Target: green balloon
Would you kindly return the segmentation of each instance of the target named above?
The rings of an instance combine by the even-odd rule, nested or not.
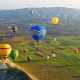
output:
[[[10,55],[10,56],[13,60],[13,61],[17,58],[19,54],[17,50],[11,50]]]

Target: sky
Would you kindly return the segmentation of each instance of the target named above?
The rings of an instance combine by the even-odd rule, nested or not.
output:
[[[31,8],[36,7],[62,7],[75,8],[80,9],[80,0],[0,0],[0,9],[17,9],[24,8],[33,7]]]

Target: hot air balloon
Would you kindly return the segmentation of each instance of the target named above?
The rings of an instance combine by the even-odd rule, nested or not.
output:
[[[12,31],[15,35],[16,30],[17,32],[17,28],[14,24],[11,28]]]
[[[54,25],[58,25],[57,24],[59,23],[59,18],[58,17],[54,17],[51,19],[51,23]],[[56,26],[53,28],[55,29],[54,33],[56,36],[56,28],[55,30]],[[53,37],[53,33],[52,31],[52,35]]]
[[[47,60],[49,60],[50,57],[47,55],[43,57]]]
[[[10,29],[12,27],[7,27]]]
[[[75,55],[78,53],[78,49],[77,48],[73,48],[75,49],[73,50]]]
[[[10,56],[13,60],[13,63],[14,61],[18,56],[19,54],[17,50],[12,50],[11,49]]]
[[[26,49],[24,49],[23,52],[25,53],[29,50]]]
[[[53,17],[51,20],[52,24],[56,25],[57,23],[58,25],[59,19],[58,17],[57,17]]]
[[[11,51],[11,46],[8,44],[1,44],[0,47],[0,56],[3,57],[4,60],[8,57]]]
[[[40,40],[42,40],[44,37],[46,33],[46,28],[45,27],[40,25],[35,25],[37,26],[32,26],[31,29],[31,33],[34,40],[36,40],[37,44],[39,44]]]
[[[30,15],[32,16],[34,12],[32,11],[34,10],[30,10]]]
[[[55,58],[56,56],[56,54],[52,54],[52,57]]]
[[[31,59],[31,56],[27,56],[28,63]]]

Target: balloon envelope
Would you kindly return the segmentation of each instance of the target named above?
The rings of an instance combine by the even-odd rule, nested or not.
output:
[[[7,27],[10,28],[12,27]]]
[[[28,63],[31,59],[31,56],[27,56]]]
[[[78,53],[78,49],[76,47],[74,50],[75,55],[76,54]]]
[[[51,20],[52,24],[58,24],[59,20],[58,17],[53,17]]]
[[[17,26],[16,28],[14,24],[11,28],[12,31],[15,32],[17,31]]]
[[[31,32],[32,36],[34,39],[35,40],[38,42],[39,41],[43,39],[46,33],[46,28],[45,27],[40,25],[35,25],[37,26],[32,26],[31,28]]]
[[[56,56],[56,54],[52,54],[52,57],[55,58]]]
[[[45,56],[43,57],[47,60],[49,60],[50,57],[49,56]]]
[[[13,60],[13,61],[17,58],[19,54],[17,50],[11,50],[10,56]]]
[[[5,60],[7,58],[11,51],[11,46],[8,44],[1,44],[0,47],[0,56],[4,58]]]
[[[26,52],[29,50],[25,49],[22,51],[26,53]]]
[[[30,15],[33,15],[33,10],[30,10]]]

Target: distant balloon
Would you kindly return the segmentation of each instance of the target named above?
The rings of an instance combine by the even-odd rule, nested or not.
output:
[[[52,54],[52,57],[55,58],[56,56],[56,54]]]
[[[1,44],[0,47],[0,56],[4,58],[5,59],[8,57],[11,51],[11,46],[8,44]]]
[[[10,29],[12,27],[7,27]]]
[[[43,57],[46,58],[44,59],[49,60],[50,57],[48,55]]]
[[[13,60],[13,61],[17,58],[19,54],[17,50],[11,50],[10,56]]]
[[[34,12],[32,11],[34,10],[30,10],[30,15],[32,16]]]
[[[14,34],[17,30],[17,28],[14,24],[11,28],[11,29],[13,32]]]
[[[26,53],[26,52],[29,50],[25,49],[22,51]]]
[[[57,23],[58,25],[59,19],[58,17],[57,17],[53,17],[51,20],[52,24],[56,25]]]
[[[35,40],[36,40],[39,45],[40,39],[41,41],[44,37],[46,33],[46,28],[45,27],[40,25],[35,25],[37,26],[32,26],[31,28],[31,32],[32,36],[34,39]]]
[[[31,56],[27,56],[28,63],[31,59]]]
[[[78,53],[78,49],[76,48],[74,48],[73,52],[74,50],[74,54],[77,54]]]

